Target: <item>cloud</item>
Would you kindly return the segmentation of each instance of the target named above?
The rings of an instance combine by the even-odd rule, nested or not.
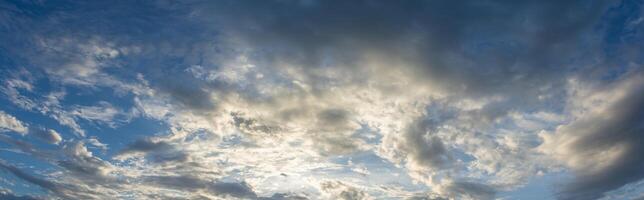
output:
[[[0,135],[0,141],[1,141],[17,148],[17,152],[25,153],[37,158],[46,158],[51,156],[49,152],[47,152],[41,151],[32,144],[23,140],[19,139],[12,138],[5,135]]]
[[[133,111],[127,112],[120,110],[109,103],[104,101],[100,101],[97,106],[73,106],[69,113],[71,115],[79,119],[83,119],[94,122],[102,123],[106,124],[111,127],[115,127],[119,124],[123,124],[127,122],[133,118],[137,113]]]
[[[60,123],[73,129],[78,135],[84,135],[84,131],[71,115],[70,115],[61,108],[60,101],[67,94],[63,92],[52,92],[48,94],[42,99],[33,99],[22,93],[29,92],[29,90],[25,91],[18,90],[22,87],[14,84],[8,84],[4,87],[0,88],[0,89],[9,99],[12,103],[22,108],[22,109],[39,112],[47,115]],[[33,75],[27,71],[21,71],[18,73],[28,77]],[[20,79],[15,79],[19,80],[23,81]]]
[[[356,188],[338,181],[329,181],[327,182],[323,182],[320,187],[324,191],[328,192],[329,198],[333,199],[352,200],[367,200],[371,198],[367,193]]]
[[[58,144],[63,140],[59,133],[52,129],[38,128],[36,129],[31,129],[30,135],[32,134],[36,137],[48,143],[53,144]]]
[[[0,199],[11,200],[38,200],[41,198],[34,197],[27,195],[20,196],[15,194],[8,190],[2,189],[0,189]]]
[[[84,142],[74,142],[68,143],[63,146],[64,153],[66,154],[66,158],[57,162],[57,165],[74,175],[82,178],[86,182],[102,182],[114,178],[114,176],[110,173],[114,171],[114,167],[109,163],[101,159],[94,156],[93,153],[88,150]]]
[[[421,118],[411,123],[405,133],[404,141],[399,148],[405,149],[409,154],[409,161],[421,168],[427,168],[440,170],[440,169],[448,167],[452,159],[441,139],[435,136],[432,136],[432,132],[436,131],[437,122],[425,118]]]
[[[553,134],[544,135],[545,142],[541,148],[573,169],[577,176],[575,180],[559,191],[559,199],[594,199],[602,197],[604,193],[644,178],[644,159],[638,155],[644,145],[641,135],[644,130],[644,116],[638,111],[644,109],[644,76],[638,70],[606,86],[591,87],[585,86],[576,89],[577,96],[571,102],[577,104],[576,109],[580,112],[575,120],[567,124],[559,126]]]
[[[28,129],[25,124],[40,123],[39,118],[23,122],[0,110],[0,128],[24,134],[28,132],[49,143],[61,145],[51,153],[12,135],[1,135],[0,140],[25,153],[57,166],[52,183],[4,166],[9,171],[64,198],[214,198],[303,199],[323,195],[341,199],[364,199],[386,197],[407,197],[422,193],[431,194],[424,199],[492,199],[500,192],[522,186],[532,177],[557,170],[558,164],[545,158],[553,157],[576,174],[578,178],[560,192],[563,199],[600,197],[603,193],[641,179],[641,161],[633,153],[641,150],[640,104],[641,82],[636,74],[624,79],[624,69],[603,64],[624,59],[634,68],[641,68],[634,57],[641,48],[620,43],[617,47],[605,43],[616,28],[603,26],[612,17],[612,2],[552,1],[481,2],[477,1],[290,1],[230,2],[66,2],[64,7],[52,2],[1,2],[0,24],[1,93],[19,109],[50,117],[77,135],[64,141],[54,129]],[[117,128],[139,129],[138,125],[120,127],[139,117],[148,125],[164,128],[133,142],[119,136]],[[616,40],[638,44],[636,16]],[[362,177],[345,176],[344,170],[365,155],[374,155],[365,161]],[[573,78],[583,87],[619,79],[618,83],[580,89],[570,86]],[[90,144],[101,149],[103,154],[92,153]],[[320,180],[332,177],[339,180],[318,184]],[[112,137],[104,144],[97,138]],[[609,50],[625,54],[609,56]],[[95,130],[117,133],[107,136]]]
[[[17,177],[30,183],[38,186],[44,189],[51,191],[55,193],[59,192],[63,190],[60,185],[57,184],[44,179],[38,178],[26,173],[19,169],[13,166],[5,164],[4,162],[0,162],[0,168],[9,172]]]
[[[307,200],[310,199],[304,196],[301,196],[293,194],[276,193],[270,197],[261,197],[258,199],[263,200]]]
[[[421,195],[416,195],[418,196],[414,196],[406,198],[405,200],[447,200],[446,198],[433,196]]]
[[[101,197],[106,198],[106,195],[102,194],[98,191],[94,190],[90,190],[82,185],[78,185],[66,183],[62,183],[38,177],[25,172],[17,167],[0,162],[0,168],[29,183],[37,186],[49,192],[51,195],[65,199],[100,199]]]
[[[269,59],[266,67],[274,66],[279,70],[289,67],[280,63],[292,63],[302,74],[302,78],[311,82],[312,88],[323,87],[327,80],[344,80],[357,81],[363,77],[350,75],[367,72],[374,67],[362,61],[371,55],[388,57],[379,61],[409,73],[403,74],[419,82],[428,82],[455,94],[474,96],[514,93],[536,96],[537,91],[526,89],[545,83],[560,84],[558,77],[564,73],[553,73],[552,67],[558,66],[567,57],[576,54],[567,50],[576,48],[577,35],[585,33],[598,19],[606,5],[575,2],[557,2],[545,3],[517,2],[504,4],[496,3],[454,2],[434,2],[412,1],[403,3],[395,2],[321,2],[305,4],[268,1],[260,4],[239,2],[207,5],[196,9],[196,15],[206,16],[223,28],[224,37],[251,49],[271,48],[263,52]],[[317,73],[332,68],[342,72],[333,77]],[[251,15],[240,16],[236,10],[252,10]],[[295,11],[287,15],[277,10]],[[573,6],[578,4],[588,5],[583,8]],[[352,25],[361,24],[359,28]],[[555,23],[550,19],[558,19]]]
[[[463,181],[454,181],[440,187],[442,187],[438,192],[451,198],[462,199],[478,199],[476,200],[494,199],[495,197],[496,191],[493,187],[486,185],[478,183]]]
[[[21,121],[17,119],[13,116],[8,114],[3,111],[0,111],[0,131],[13,131],[24,135],[25,134],[27,133],[28,129]]]
[[[188,161],[190,155],[182,151],[174,145],[165,141],[156,141],[152,139],[142,139],[138,140],[122,149],[114,158],[122,160],[133,157],[133,156],[142,155],[154,162],[158,162],[162,163],[167,162],[184,162]]]
[[[197,177],[189,176],[155,176],[144,178],[147,183],[155,184],[170,188],[192,191],[203,191],[209,194],[217,196],[231,197],[247,199],[252,199],[257,198],[257,196],[251,187],[246,182],[233,182],[211,181],[204,180]]]

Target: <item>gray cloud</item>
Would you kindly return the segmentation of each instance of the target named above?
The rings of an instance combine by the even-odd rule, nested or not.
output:
[[[57,184],[44,179],[39,178],[26,173],[19,169],[13,166],[5,164],[4,162],[0,162],[0,168],[1,168],[11,173],[17,177],[42,188],[50,191],[57,192],[62,190],[62,188]]]
[[[640,111],[644,109],[644,77],[641,72],[637,72],[617,82],[593,93],[604,99],[605,103],[595,107],[596,111],[592,111],[569,124],[559,127],[553,139],[546,142],[546,147],[556,146],[557,151],[567,156],[563,158],[575,170],[578,178],[559,191],[558,198],[563,199],[596,199],[602,197],[604,193],[644,178],[644,159],[640,154],[644,149],[644,139],[642,135],[644,131],[644,114]]]
[[[9,19],[6,27],[12,30],[24,30],[37,35],[50,29],[63,36],[69,33],[54,28],[63,22],[74,26],[74,34],[87,34],[87,42],[93,34],[118,43],[133,42],[127,39],[137,38],[143,51],[139,56],[152,58],[147,64],[157,64],[154,55],[172,55],[161,60],[178,59],[180,67],[159,63],[163,68],[137,68],[145,71],[153,86],[168,94],[181,104],[195,110],[214,109],[216,104],[204,90],[215,89],[223,92],[232,88],[222,83],[208,86],[182,72],[185,67],[198,64],[217,69],[217,63],[204,56],[218,49],[197,43],[218,32],[223,34],[212,38],[224,45],[232,34],[253,49],[271,49],[257,53],[259,57],[270,62],[261,65],[265,68],[279,68],[279,64],[272,61],[285,60],[312,69],[304,71],[314,89],[330,83],[328,77],[317,75],[315,68],[330,66],[355,66],[347,71],[357,73],[370,67],[359,64],[363,52],[375,51],[391,56],[402,56],[391,60],[408,60],[398,64],[398,68],[409,68],[416,81],[439,85],[455,93],[473,95],[485,95],[510,92],[524,94],[516,96],[518,102],[531,101],[539,92],[531,89],[546,85],[561,84],[562,70],[557,70],[563,62],[574,56],[580,35],[591,28],[607,5],[582,1],[556,2],[523,1],[519,2],[480,2],[458,1],[451,2],[431,1],[386,2],[362,1],[349,2],[339,1],[313,1],[307,4],[294,1],[268,1],[259,3],[225,1],[214,4],[178,4],[151,3],[142,10],[130,14],[128,8],[137,6],[116,4],[101,12],[93,12],[83,9],[84,3],[77,3],[67,9],[65,17],[57,15],[59,11],[55,9],[49,13],[13,13],[7,16],[23,15],[36,19],[39,14],[60,20],[35,21],[14,26]],[[32,23],[50,23],[42,30],[32,30],[20,26]],[[100,21],[88,24],[82,16],[89,13]],[[131,15],[126,22],[109,17],[116,14]],[[120,27],[123,22],[131,28],[106,31],[101,27]],[[174,11],[168,16],[159,15],[156,11]],[[157,32],[157,37],[147,37],[143,32]],[[178,29],[200,34],[184,35]],[[173,79],[167,79],[165,74],[174,74]],[[365,79],[356,75],[350,79]],[[169,50],[167,46],[172,46],[175,50]],[[42,59],[50,62],[56,59]],[[38,7],[48,5],[32,5]]]
[[[195,112],[200,113],[200,112],[207,113],[212,111],[216,108],[210,93],[204,83],[199,81],[190,76],[184,72],[181,71],[177,72],[167,72],[175,75],[174,79],[164,79],[155,84],[159,89],[169,95],[174,100],[184,107],[191,109]]]
[[[122,149],[115,157],[117,158],[126,157],[139,153],[142,154],[151,161],[160,163],[171,162],[183,162],[188,160],[189,156],[186,152],[182,151],[172,144],[165,141],[157,141],[150,139],[140,139]]]
[[[34,129],[31,129],[31,132],[28,134],[32,134],[36,137],[48,143],[53,144],[59,144],[62,140],[62,138],[58,132],[52,129],[38,128]]]
[[[321,184],[321,189],[331,194],[329,198],[335,199],[350,200],[363,200],[370,199],[369,195],[366,192],[346,184],[339,181],[329,181]]]
[[[105,192],[97,188],[90,189],[86,188],[84,184],[79,185],[79,183],[71,183],[59,182],[46,179],[35,176],[27,173],[17,167],[0,162],[0,168],[7,171],[11,173],[17,177],[31,184],[35,185],[44,189],[50,192],[49,194],[53,197],[58,197],[64,199],[103,199],[107,198],[108,194],[102,193]],[[83,180],[92,183],[106,183],[104,182],[97,182],[90,180]],[[100,185],[95,185],[93,186],[97,187]],[[86,176],[81,178],[87,178]]]
[[[245,117],[242,113],[231,113],[231,117],[233,118],[232,122],[234,125],[236,127],[241,131],[245,133],[254,134],[274,134],[279,131],[280,131],[280,128],[276,126],[265,125],[255,119]]]
[[[350,72],[359,73],[370,66],[361,66],[358,62],[362,52],[374,51],[405,62],[394,63],[399,68],[409,67],[418,75],[416,81],[424,82],[428,80],[433,84],[449,88],[451,93],[478,96],[493,93],[520,93],[528,96],[520,101],[528,101],[538,94],[530,89],[547,84],[561,84],[558,78],[565,74],[558,69],[565,60],[575,55],[576,43],[580,41],[580,34],[589,31],[607,5],[580,1],[553,2],[523,1],[519,2],[423,1],[390,2],[358,1],[316,1],[310,4],[291,2],[270,1],[256,3],[229,1],[200,8],[198,14],[206,16],[224,27],[224,31],[239,38],[253,48],[270,48],[269,59],[292,62],[311,69],[304,72],[314,88],[326,84],[325,78],[315,74],[315,68],[339,66],[355,66]],[[240,15],[240,10],[249,11],[247,15]],[[211,16],[212,10],[217,11],[215,16]],[[364,78],[355,75],[354,79]]]
[[[404,141],[405,141],[401,148],[407,149],[407,150],[410,155],[411,161],[418,165],[436,169],[441,169],[449,166],[452,160],[452,159],[442,140],[434,135],[433,134],[440,122],[425,118],[421,118],[411,123],[405,132]]]
[[[166,142],[162,141],[155,141],[148,139],[140,139],[142,140],[138,140],[121,150],[120,154],[124,154],[140,152],[161,151],[165,151],[169,149],[173,149],[175,147],[170,144]]]
[[[204,180],[197,177],[189,176],[152,176],[143,178],[147,183],[160,185],[165,187],[191,191],[195,191],[204,190],[208,193],[219,196],[227,196],[239,198],[250,199],[258,198],[251,186],[244,182],[234,182],[212,181]]]
[[[3,163],[5,162],[0,162],[0,168],[9,172],[15,176],[27,182],[42,188],[46,190],[51,192],[51,194],[64,198],[81,198],[83,197],[88,198],[78,190],[78,192],[72,192],[76,188],[64,185],[51,181],[34,176],[27,173],[14,166]]]
[[[20,151],[24,153],[29,154],[35,157],[40,158],[47,159],[52,156],[50,152],[42,151],[33,146],[31,143],[9,137],[2,135],[0,135],[0,141],[11,145],[15,147]]]
[[[310,200],[307,197],[294,194],[277,193],[269,197],[260,197],[259,200]]]
[[[474,199],[481,200],[494,199],[496,191],[493,187],[483,184],[471,182],[463,181],[457,181],[451,183],[447,185],[444,191],[448,196],[452,198],[463,199]]]

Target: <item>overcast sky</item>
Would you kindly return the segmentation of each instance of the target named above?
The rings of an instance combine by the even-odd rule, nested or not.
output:
[[[130,1],[0,0],[0,199],[20,200],[33,199],[138,199],[382,200],[473,200],[506,199],[539,200],[644,199],[644,1],[638,0],[533,0],[428,0],[424,1],[354,0],[298,0]]]

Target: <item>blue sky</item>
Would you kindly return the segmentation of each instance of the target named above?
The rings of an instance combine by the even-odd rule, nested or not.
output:
[[[644,24],[642,1],[362,1],[278,0],[256,1],[34,1],[8,0],[0,2],[0,199],[258,199],[269,200],[335,199],[356,200],[383,199],[567,199],[644,199],[644,80],[643,62]]]

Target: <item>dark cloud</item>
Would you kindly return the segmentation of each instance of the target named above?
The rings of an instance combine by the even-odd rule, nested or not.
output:
[[[235,183],[237,182],[216,182],[214,183],[208,187],[209,190],[217,194],[224,194],[229,195],[235,197],[243,197],[248,198],[255,197],[257,196],[250,185],[249,185],[245,182]]]
[[[202,190],[214,195],[235,197],[238,198],[253,199],[257,197],[251,186],[244,182],[234,182],[212,181],[204,180],[200,178],[191,176],[152,176],[150,177],[145,177],[144,181],[150,184],[160,185],[165,187],[191,191],[198,191]]]
[[[559,128],[558,132],[570,138],[569,142],[561,145],[570,156],[574,156],[569,159],[580,158],[591,162],[583,162],[583,166],[574,166],[583,170],[577,171],[578,178],[560,191],[558,198],[567,200],[582,199],[596,199],[602,197],[605,192],[617,189],[624,185],[644,179],[644,157],[640,155],[644,150],[644,113],[640,111],[644,110],[644,76],[640,73],[619,82],[617,86],[608,87],[605,91],[613,91],[623,95],[599,113],[589,114],[570,124]]]
[[[318,1],[308,4],[291,1],[268,1],[260,2],[228,1],[199,8],[197,14],[207,16],[222,27],[223,32],[240,38],[254,48],[269,49],[266,56],[270,59],[283,60],[296,63],[306,68],[319,68],[337,65],[358,67],[352,71],[358,73],[367,66],[360,66],[358,61],[364,52],[381,52],[392,60],[407,60],[393,67],[411,67],[418,77],[417,81],[425,81],[448,88],[454,93],[478,96],[493,93],[520,93],[534,97],[534,88],[549,84],[561,84],[560,79],[566,70],[557,70],[580,50],[576,44],[583,41],[583,36],[599,19],[606,6],[605,2],[571,1],[511,1],[489,2],[465,1],[410,1],[400,2],[378,1]],[[313,86],[327,84],[326,80],[311,69],[304,71]],[[363,77],[353,76],[357,80]],[[532,98],[522,98],[526,101]]]
[[[12,5],[4,21],[6,29],[25,32],[41,38],[45,33],[63,36],[73,35],[83,41],[91,41],[93,36],[117,43],[137,44],[143,49],[136,60],[130,60],[134,69],[145,71],[153,86],[173,97],[177,102],[197,111],[217,108],[206,90],[211,89],[226,91],[231,86],[221,85],[207,85],[181,70],[193,65],[201,65],[211,68],[218,68],[218,63],[207,57],[226,51],[224,45],[233,36],[256,51],[254,59],[268,61],[261,65],[264,69],[279,68],[278,59],[296,63],[305,68],[316,68],[332,66],[352,66],[343,77],[369,69],[358,62],[365,52],[380,52],[387,56],[398,57],[390,60],[406,60],[394,67],[409,67],[417,81],[439,85],[455,93],[477,96],[501,93],[519,93],[517,101],[532,101],[539,93],[531,88],[560,84],[566,70],[557,70],[577,55],[579,42],[587,42],[582,37],[599,19],[606,7],[606,2],[584,1],[511,1],[489,2],[463,1],[410,1],[400,2],[378,1],[313,1],[306,3],[295,1],[224,1],[216,3],[191,2],[179,3],[116,3],[108,5],[101,3],[71,3],[64,6],[54,3]],[[314,89],[329,83],[329,78],[317,74],[316,70],[303,70]],[[38,42],[35,38],[6,34],[18,40],[34,44]],[[33,7],[40,12],[27,13],[19,11],[23,8]],[[68,56],[80,56],[84,54],[62,50]],[[62,23],[73,29],[58,29]],[[23,51],[14,53],[19,57],[25,56]],[[221,46],[206,44],[202,41],[210,41]],[[367,77],[354,76],[350,79],[363,79]],[[17,18],[24,18],[17,23],[11,21]],[[88,23],[87,16],[92,16],[92,23]],[[54,59],[41,59],[51,63]],[[133,8],[145,8],[134,12]],[[164,16],[158,13],[172,13]],[[51,57],[60,56],[54,52]]]
[[[174,146],[166,142],[162,141],[155,141],[148,139],[140,139],[129,145],[120,151],[121,154],[123,154],[141,152],[161,151],[165,151],[174,148]]]
[[[317,114],[318,124],[319,128],[320,126],[321,131],[334,131],[346,129],[349,126],[351,114],[347,111],[343,109],[334,109],[326,109],[321,111]]]
[[[327,155],[339,155],[354,152],[360,149],[360,145],[357,139],[351,136],[356,129],[355,122],[352,122],[353,118],[352,114],[347,109],[333,108],[328,108],[316,111],[314,116],[316,120],[315,125],[309,125],[310,131],[315,141],[314,145],[317,145],[321,153]]]
[[[451,198],[455,198],[460,199],[464,198],[481,200],[494,199],[496,194],[496,190],[492,187],[487,185],[473,182],[463,181],[457,181],[451,183],[446,186],[445,191]]]
[[[180,150],[174,145],[164,141],[155,141],[151,139],[140,139],[129,145],[123,148],[116,156],[116,157],[132,155],[132,154],[141,153],[147,158],[151,161],[160,163],[171,162],[181,162],[185,161],[189,159],[189,155],[185,152]]]
[[[416,165],[437,170],[448,168],[453,163],[453,158],[441,139],[435,135],[436,131],[443,121],[450,118],[431,118],[427,116],[423,116],[411,122],[408,126],[404,133],[403,139],[403,143],[399,144],[401,149],[405,150],[409,155],[410,160],[409,161]]]
[[[215,109],[215,104],[207,88],[204,83],[191,77],[186,72],[175,72],[169,71],[168,74],[175,74],[175,77],[171,79],[164,79],[153,85],[169,95],[173,99],[186,108],[193,109],[196,113],[202,112],[206,113]]]
[[[208,180],[201,178],[188,175],[183,176],[152,176],[144,177],[143,180],[144,184],[156,185],[172,189],[195,192],[201,191],[211,195],[220,196],[226,198],[231,198],[267,200],[308,200],[307,197],[295,194],[287,193],[276,193],[269,197],[262,197],[257,195],[252,187],[247,183],[243,181],[239,182],[234,182],[218,180]]]
[[[245,133],[256,134],[274,134],[280,131],[280,127],[261,124],[258,119],[249,118],[245,117],[242,113],[231,113],[232,119],[233,117],[233,121],[232,123],[241,131]]]

